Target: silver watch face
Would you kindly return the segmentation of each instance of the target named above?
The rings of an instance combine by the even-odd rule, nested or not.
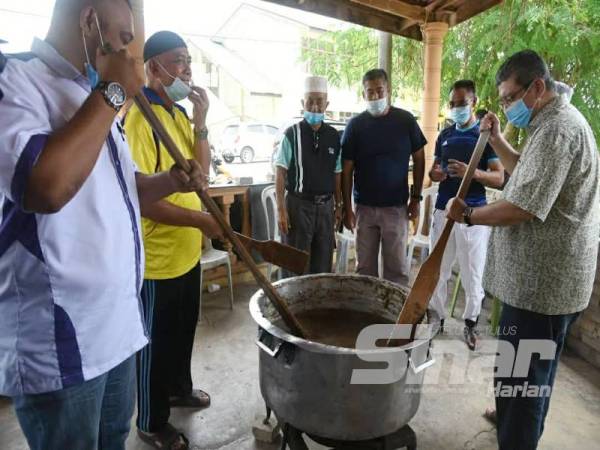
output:
[[[115,82],[110,82],[106,88],[106,94],[108,98],[115,106],[119,107],[123,105],[126,100],[126,96],[124,88],[120,84]]]

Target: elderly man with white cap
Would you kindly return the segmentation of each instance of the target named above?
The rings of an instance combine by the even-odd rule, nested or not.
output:
[[[304,110],[304,119],[286,130],[279,149],[277,160],[276,188],[279,217],[279,226],[286,243],[299,249],[310,252],[310,273],[330,272],[332,267],[335,221],[340,222],[342,213],[341,194],[341,150],[339,134],[333,127],[324,123],[325,113],[328,106],[327,80],[321,77],[309,76],[305,82],[305,94],[302,103]]]

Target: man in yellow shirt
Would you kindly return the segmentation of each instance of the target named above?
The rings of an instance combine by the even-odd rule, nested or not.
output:
[[[156,448],[188,448],[187,439],[168,423],[171,407],[203,408],[210,405],[210,397],[205,392],[192,389],[191,360],[194,337],[199,313],[200,282],[201,230],[210,238],[221,237],[218,225],[209,214],[201,212],[201,205],[196,193],[177,193],[142,210],[146,265],[142,296],[144,319],[152,342],[138,353],[138,435],[146,442]],[[209,174],[210,152],[205,122],[209,104],[205,90],[191,85],[191,61],[185,41],[173,32],[161,31],[150,37],[143,48],[148,82],[144,92],[154,111],[186,158],[194,158],[200,163],[205,173]],[[125,118],[125,132],[139,171],[150,174],[170,168],[174,162],[143,117],[135,104]],[[193,103],[193,119],[189,119],[184,109],[176,103],[187,98]]]

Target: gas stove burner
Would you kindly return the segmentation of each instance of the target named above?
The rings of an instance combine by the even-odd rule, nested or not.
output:
[[[364,441],[342,441],[329,439],[302,432],[289,424],[284,424],[283,429],[283,436],[281,450],[309,450],[303,438],[304,433],[314,441],[320,444],[331,448],[331,450],[395,450],[405,448],[408,450],[417,450],[417,441],[415,431],[407,424],[399,430],[386,436]]]

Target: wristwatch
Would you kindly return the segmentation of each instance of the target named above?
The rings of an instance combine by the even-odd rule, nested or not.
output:
[[[423,200],[423,196],[420,194],[416,194],[414,185],[411,185],[410,190],[410,198],[418,201],[422,201]]]
[[[116,82],[106,81],[101,81],[97,86],[94,90],[95,90],[102,94],[104,99],[107,104],[118,112],[119,112],[122,107],[125,103],[127,98],[126,92],[122,85]]]
[[[471,216],[474,208],[467,206],[463,213],[463,219],[466,225],[470,227],[471,226],[473,226],[473,223],[471,221]]]
[[[207,140],[209,132],[207,127],[204,127],[198,130],[195,130],[195,134],[198,139],[201,140]]]

